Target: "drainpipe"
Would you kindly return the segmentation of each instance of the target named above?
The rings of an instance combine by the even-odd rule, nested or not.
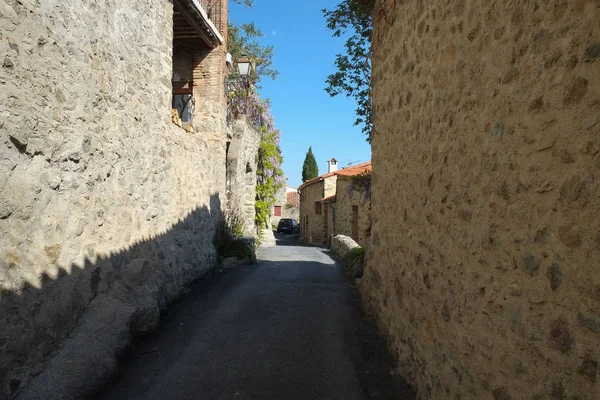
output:
[[[335,204],[333,201],[331,204],[330,202],[332,213],[332,233],[331,242],[332,244],[333,238],[336,234],[336,209]]]

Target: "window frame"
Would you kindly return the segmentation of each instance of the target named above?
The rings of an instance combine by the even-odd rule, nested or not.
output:
[[[315,214],[317,215],[321,215],[322,213],[322,206],[321,202],[317,201],[316,203],[315,201]]]

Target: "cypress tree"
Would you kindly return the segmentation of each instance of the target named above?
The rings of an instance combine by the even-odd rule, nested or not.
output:
[[[310,146],[309,148],[304,161],[302,171],[302,181],[304,182],[311,179],[318,177],[318,168],[317,163],[314,156],[312,152],[312,148]]]

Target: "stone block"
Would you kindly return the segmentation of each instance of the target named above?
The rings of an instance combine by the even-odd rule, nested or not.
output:
[[[460,398],[478,399],[537,398],[596,400],[590,376],[597,375],[597,346],[600,321],[597,310],[599,296],[598,266],[600,198],[598,194],[599,58],[600,31],[595,28],[600,17],[593,0],[539,2],[535,5],[526,3],[446,1],[413,2],[389,0],[375,3],[374,29],[377,34],[372,48],[372,96],[374,132],[371,137],[373,167],[372,194],[372,231],[361,293],[366,309],[376,317],[393,348],[399,364],[413,371],[409,379],[426,399]],[[422,338],[424,333],[436,339],[435,350],[410,338]],[[468,374],[482,378],[477,382],[469,381]],[[494,343],[492,353],[485,343]],[[391,2],[397,10],[389,13]]]

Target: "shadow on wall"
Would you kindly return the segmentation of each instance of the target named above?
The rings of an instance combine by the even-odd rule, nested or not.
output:
[[[55,278],[43,273],[40,288],[27,283],[18,291],[0,291],[0,399],[19,395],[23,398],[80,398],[106,382],[117,371],[117,360],[128,347],[132,336],[143,335],[156,329],[161,311],[181,293],[185,286],[201,276],[216,264],[216,253],[212,242],[216,226],[221,216],[221,204],[218,194],[212,194],[209,205],[193,210],[163,233],[132,244],[127,248],[104,255],[97,255],[91,245],[84,249],[86,259],[83,266],[72,264],[70,272],[62,266]],[[14,263],[0,271],[0,280],[9,280],[19,273],[19,265]],[[60,252],[60,247],[44,249],[50,258]]]

